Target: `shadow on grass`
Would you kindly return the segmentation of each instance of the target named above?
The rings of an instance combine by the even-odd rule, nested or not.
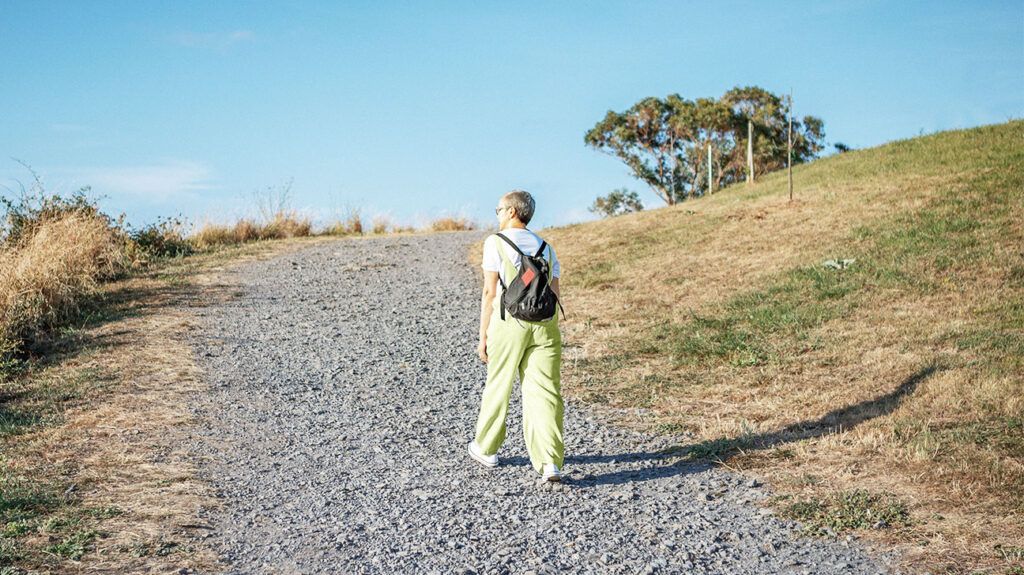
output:
[[[877,397],[834,410],[817,419],[798,422],[776,431],[730,438],[718,438],[686,446],[679,446],[659,452],[643,452],[612,455],[579,455],[566,457],[566,464],[580,464],[625,463],[667,459],[682,456],[679,460],[663,466],[620,470],[594,476],[577,482],[584,485],[618,484],[649,480],[704,471],[716,463],[723,463],[738,453],[773,448],[777,446],[849,430],[865,422],[891,413],[923,382],[940,369],[937,365],[931,364],[922,368],[907,378],[893,391]]]
[[[198,306],[200,292],[211,294],[214,299],[223,299],[237,287],[224,284],[218,284],[202,287],[186,282],[168,282],[160,279],[161,269],[140,272],[137,277],[144,281],[132,282],[130,278],[100,294],[91,297],[82,303],[77,313],[57,327],[29,338],[26,342],[23,360],[37,368],[52,365],[86,350],[101,350],[125,344],[133,334],[130,329],[119,329],[89,334],[85,332],[129,318],[150,316],[168,308]]]
[[[111,325],[128,318],[152,316],[168,308],[197,305],[201,288],[186,282],[169,283],[155,278],[162,272],[158,269],[140,272],[137,276],[125,278],[105,291],[90,297],[81,303],[76,313],[57,326],[28,336],[17,356],[17,371],[0,374],[0,440],[26,432],[52,421],[58,421],[60,413],[90,387],[112,381],[112,375],[87,369],[78,371],[72,379],[40,377],[40,373],[50,367],[89,352],[104,353],[133,343],[134,330]],[[204,289],[218,298],[225,297],[234,286],[217,284]]]

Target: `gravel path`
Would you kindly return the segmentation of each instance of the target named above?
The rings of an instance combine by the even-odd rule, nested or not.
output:
[[[190,445],[224,504],[209,514],[213,545],[234,573],[649,573],[889,573],[891,558],[872,557],[854,543],[800,537],[797,524],[779,519],[757,504],[768,495],[757,483],[705,465],[681,464],[655,455],[669,441],[612,428],[572,401],[566,407],[566,482],[559,486],[538,484],[526,457],[515,391],[501,466],[490,471],[470,461],[464,451],[474,425],[486,368],[475,357],[479,296],[476,273],[465,260],[477,232],[331,242],[271,260],[244,265],[230,274],[241,292],[237,299],[200,310],[201,324],[193,343],[211,390],[193,406],[201,421]]]

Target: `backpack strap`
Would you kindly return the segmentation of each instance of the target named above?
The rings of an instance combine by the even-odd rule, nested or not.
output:
[[[541,244],[539,248],[534,256],[535,258],[539,258],[544,252],[544,251],[547,247],[546,241],[542,240]],[[551,263],[550,259],[551,259],[549,255],[549,268]]]
[[[549,270],[553,273],[553,251],[549,249],[548,256],[548,266]],[[566,318],[565,314],[564,309],[558,296],[556,296],[556,302],[558,306],[561,311],[563,320]],[[542,240],[542,244],[535,257],[539,257],[547,246],[546,242]],[[555,278],[549,278],[549,284],[551,280]]]
[[[509,245],[521,256],[525,256],[525,255],[515,242],[514,242],[504,235],[499,232],[494,235],[499,237],[503,240]]]

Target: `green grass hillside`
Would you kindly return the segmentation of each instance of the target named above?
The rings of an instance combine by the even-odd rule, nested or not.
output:
[[[1024,572],[1024,235],[1024,121],[942,133],[834,156],[794,168],[795,201],[789,202],[785,172],[679,205],[544,232],[563,260],[566,312],[565,388],[568,395],[613,407],[625,423],[689,436],[676,452],[768,477],[779,492],[778,507],[823,534],[850,529],[905,546],[908,563],[951,572]],[[823,264],[828,260],[854,260],[841,269]]]

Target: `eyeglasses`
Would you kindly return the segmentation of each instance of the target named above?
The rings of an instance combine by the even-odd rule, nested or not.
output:
[[[500,206],[495,208],[495,213],[496,215],[500,214],[500,212],[508,208],[506,207],[500,207]]]

